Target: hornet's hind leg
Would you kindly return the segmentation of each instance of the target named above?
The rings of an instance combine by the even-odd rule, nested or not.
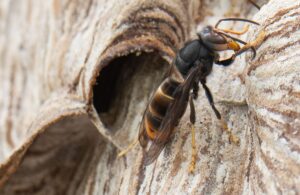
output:
[[[190,164],[189,168],[189,172],[192,173],[194,172],[196,165],[197,150],[196,149],[195,131],[195,127],[194,125],[196,120],[196,116],[194,103],[193,100],[196,99],[197,99],[198,95],[199,86],[198,85],[198,81],[193,83],[193,90],[189,97],[190,115],[191,130],[192,138],[192,155]]]
[[[227,124],[225,120],[222,118],[220,113],[215,106],[214,103],[213,97],[209,89],[206,85],[206,81],[205,80],[201,80],[201,83],[205,91],[206,96],[216,116],[221,122],[223,128],[227,133],[229,136],[229,141],[235,143],[233,144],[239,145],[239,138],[232,133],[231,129],[229,129]]]
[[[191,94],[189,98],[190,112],[190,120],[191,126],[192,142],[192,156],[189,168],[189,172],[192,173],[194,172],[196,163],[196,158],[197,154],[196,149],[195,132],[195,128],[194,126],[196,118],[195,113],[195,109],[193,101],[193,94]]]
[[[121,157],[125,155],[138,144],[138,139],[135,139],[132,143],[127,146],[127,148],[118,153],[117,157],[119,157],[117,158]]]

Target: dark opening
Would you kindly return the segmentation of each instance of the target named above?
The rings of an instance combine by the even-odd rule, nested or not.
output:
[[[116,93],[117,93],[116,84],[117,86],[117,80],[121,71],[123,68],[122,66],[118,66],[115,64],[119,63],[120,59],[117,59],[115,62],[108,66],[102,69],[100,75],[97,80],[96,86],[94,88],[94,105],[98,113],[104,113],[109,111],[110,106],[112,103]]]
[[[160,57],[157,53],[143,53],[140,55],[132,54],[114,59],[113,61],[101,70],[93,90],[94,94],[93,99],[94,106],[96,109],[103,124],[110,130],[116,130],[123,126],[125,121],[135,117],[127,115],[141,114],[140,105],[149,98],[151,94],[159,85],[162,81],[168,67],[169,67],[166,61]],[[146,108],[144,105],[143,110]]]

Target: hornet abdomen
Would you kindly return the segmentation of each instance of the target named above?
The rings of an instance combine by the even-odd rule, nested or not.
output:
[[[166,114],[168,107],[174,100],[174,93],[177,88],[180,84],[181,83],[175,80],[170,77],[167,77],[162,83],[156,91],[149,103],[145,117],[144,123],[143,125],[146,131],[147,136],[150,140],[154,140],[159,133],[160,129],[160,126]],[[161,139],[166,139],[162,137]]]

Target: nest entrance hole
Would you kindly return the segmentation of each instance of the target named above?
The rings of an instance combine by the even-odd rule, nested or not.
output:
[[[113,132],[123,127],[129,128],[138,124],[132,124],[137,122],[136,117],[141,117],[145,109],[150,96],[162,81],[169,66],[167,62],[156,52],[146,53],[142,52],[139,56],[133,53],[126,56],[118,57],[113,60],[101,70],[93,90],[93,103],[102,122],[106,128]]]

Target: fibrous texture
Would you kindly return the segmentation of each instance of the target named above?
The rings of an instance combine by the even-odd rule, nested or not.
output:
[[[247,1],[209,1],[187,0],[148,1],[144,0],[104,1],[84,0],[62,1],[58,0],[46,1],[2,0],[0,4],[0,146],[0,194],[163,194],[191,193],[196,194],[296,194],[300,192],[300,135],[300,106],[300,52],[299,39],[300,2],[293,0],[272,0],[267,3],[258,1],[263,7],[259,11]],[[125,157],[117,158],[117,153],[137,137],[139,124],[150,96],[162,81],[178,49],[187,41],[196,37],[194,33],[205,25],[213,25],[222,17],[243,17],[260,22],[260,26],[251,25],[249,32],[240,38],[249,42],[253,41],[262,31],[266,36],[258,46],[256,58],[252,60],[251,53],[242,54],[230,67],[215,67],[207,82],[213,93],[217,106],[232,130],[241,140],[240,146],[229,143],[227,134],[223,132],[207,101],[202,89],[196,102],[197,120],[196,124],[197,164],[194,174],[187,173],[192,151],[188,108],[177,128],[174,137],[154,163],[146,167],[142,166],[143,154],[141,147],[136,147]],[[240,23],[228,23],[224,28],[240,28]]]

